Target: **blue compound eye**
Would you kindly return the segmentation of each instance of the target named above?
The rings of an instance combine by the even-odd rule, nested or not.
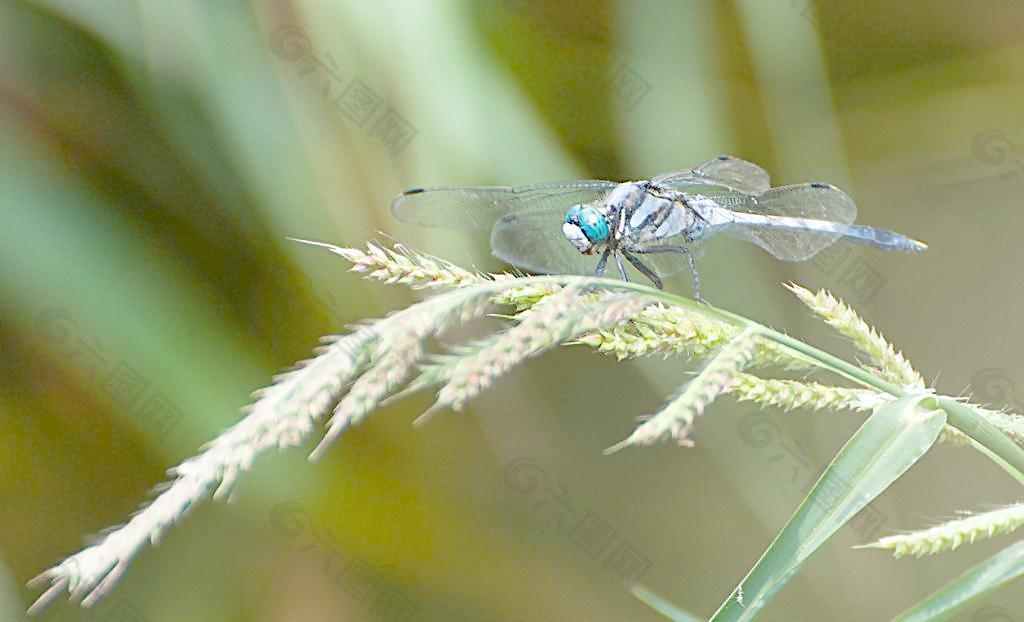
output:
[[[581,204],[576,204],[571,207],[567,212],[565,218],[565,223],[574,223],[577,219],[582,208]]]
[[[610,233],[607,222],[602,214],[597,209],[590,207],[579,209],[578,219],[580,228],[589,240],[594,243],[602,242],[608,239]]]

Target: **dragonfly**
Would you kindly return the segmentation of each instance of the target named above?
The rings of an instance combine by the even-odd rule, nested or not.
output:
[[[806,261],[841,239],[887,251],[921,252],[928,245],[893,231],[854,224],[858,208],[848,195],[833,185],[819,182],[771,187],[768,173],[756,164],[724,154],[691,169],[676,170],[642,181],[571,180],[510,187],[447,187],[415,188],[402,193],[392,203],[392,213],[400,220],[430,227],[489,231],[494,256],[531,273],[604,275],[610,260],[614,262],[620,277],[629,281],[625,261],[661,290],[664,278],[690,266],[696,299],[702,302],[696,260],[705,241],[721,233],[756,245],[780,261]]]

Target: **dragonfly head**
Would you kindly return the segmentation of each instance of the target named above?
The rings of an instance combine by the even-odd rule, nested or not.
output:
[[[572,206],[566,214],[565,221],[562,227],[563,234],[581,253],[590,254],[598,243],[607,241],[610,235],[608,224],[603,214],[595,208],[578,204]]]

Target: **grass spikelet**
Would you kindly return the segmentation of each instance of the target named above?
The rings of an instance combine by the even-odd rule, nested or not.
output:
[[[731,394],[739,400],[753,402],[762,407],[777,407],[787,411],[799,408],[823,411],[852,410],[862,412],[872,411],[878,406],[892,398],[886,394],[871,390],[823,385],[819,383],[760,377],[752,374],[739,373],[723,392]],[[1012,438],[1020,440],[1020,418],[1004,413],[973,408]],[[937,441],[946,445],[963,446],[970,444],[970,439],[954,427],[945,425]]]
[[[591,347],[602,353],[615,355],[618,360],[638,358],[654,355],[682,355],[688,358],[705,358],[716,352],[738,335],[741,329],[693,310],[659,304],[652,304],[643,308],[633,321],[615,328],[591,332],[580,337],[576,342]],[[752,366],[781,366],[788,369],[809,368],[810,363],[787,352],[776,344],[757,338]]]
[[[493,298],[494,303],[510,306],[517,313],[528,310],[562,289],[561,285],[550,283],[534,283],[508,289]]]
[[[439,334],[450,324],[456,321],[464,322],[483,313],[490,303],[490,290],[481,291],[463,289],[419,303],[383,321],[395,326],[385,331],[379,340],[370,368],[357,379],[335,409],[324,437],[309,457],[315,461],[341,433],[364,418],[407,379],[425,353],[424,340]]]
[[[366,250],[295,238],[288,238],[294,241],[324,248],[344,258],[352,264],[350,271],[362,274],[365,278],[391,284],[402,284],[414,289],[443,289],[460,288],[492,281],[505,281],[515,278],[508,274],[485,274],[468,271],[454,264],[430,255],[416,252],[398,244],[392,249],[368,242]],[[510,306],[517,312],[526,310],[563,288],[556,282],[535,283],[506,289],[494,295],[493,302]]]
[[[880,376],[890,382],[904,388],[923,389],[925,385],[924,380],[905,358],[888,341],[846,304],[825,290],[819,290],[816,294],[794,283],[790,283],[785,286],[797,296],[800,300],[829,325],[848,338],[865,354],[873,361]]]
[[[487,277],[467,270],[443,260],[430,256],[413,252],[397,244],[393,250],[368,242],[366,250],[336,246],[331,244],[295,238],[288,238],[294,241],[324,248],[344,258],[354,265],[349,270],[362,274],[367,278],[391,284],[400,284],[407,285],[414,289],[434,289],[462,287],[486,281]]]
[[[875,542],[855,548],[870,548],[891,550],[896,558],[908,555],[919,557],[954,550],[964,543],[971,543],[998,535],[1012,532],[1024,525],[1024,503],[951,521],[924,530],[884,537]]]
[[[722,393],[735,377],[754,357],[753,331],[745,330],[718,352],[692,380],[660,411],[637,428],[627,439],[608,449],[604,453],[611,453],[630,445],[650,445],[667,436],[674,438],[680,445],[693,446],[690,436],[696,419],[717,396]]]
[[[467,355],[455,360],[443,371],[435,372],[435,379],[447,381],[438,394],[436,402],[418,421],[422,422],[440,410],[450,408],[456,411],[518,363],[561,343],[579,333],[618,323],[634,315],[642,305],[638,296],[631,294],[623,294],[588,300],[577,288],[567,287],[548,297],[540,304],[533,308],[523,320]]]
[[[787,411],[799,408],[806,408],[814,410],[843,410],[872,411],[881,404],[892,399],[890,396],[872,390],[830,386],[812,382],[764,378],[749,373],[738,373],[725,388],[723,392],[731,394],[741,401],[751,401],[763,407],[777,407]]]

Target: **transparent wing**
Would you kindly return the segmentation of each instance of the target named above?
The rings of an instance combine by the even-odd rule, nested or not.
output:
[[[712,225],[712,231],[720,231],[756,244],[780,260],[789,261],[805,261],[839,239],[856,219],[857,208],[851,198],[836,187],[821,183],[806,183],[770,189],[756,198],[738,193],[725,193],[698,197],[690,203],[698,214]]]
[[[687,186],[698,185],[708,185],[722,187],[754,196],[758,196],[770,188],[770,181],[768,173],[758,165],[738,158],[723,155],[709,161],[693,169],[675,171],[657,176],[651,181],[661,187],[683,191]]]
[[[561,210],[563,218],[567,209],[574,204],[596,201],[617,185],[613,182],[600,180],[574,180],[513,187],[449,187],[421,188],[410,190],[400,195],[393,201],[391,209],[394,216],[402,221],[433,227],[468,230],[489,230],[502,216],[515,212]]]
[[[564,209],[560,208],[544,211],[518,211],[505,215],[494,224],[491,236],[491,244],[494,255],[500,259],[531,272],[547,274],[594,274],[599,256],[581,254],[563,235],[561,229],[564,219]]]

